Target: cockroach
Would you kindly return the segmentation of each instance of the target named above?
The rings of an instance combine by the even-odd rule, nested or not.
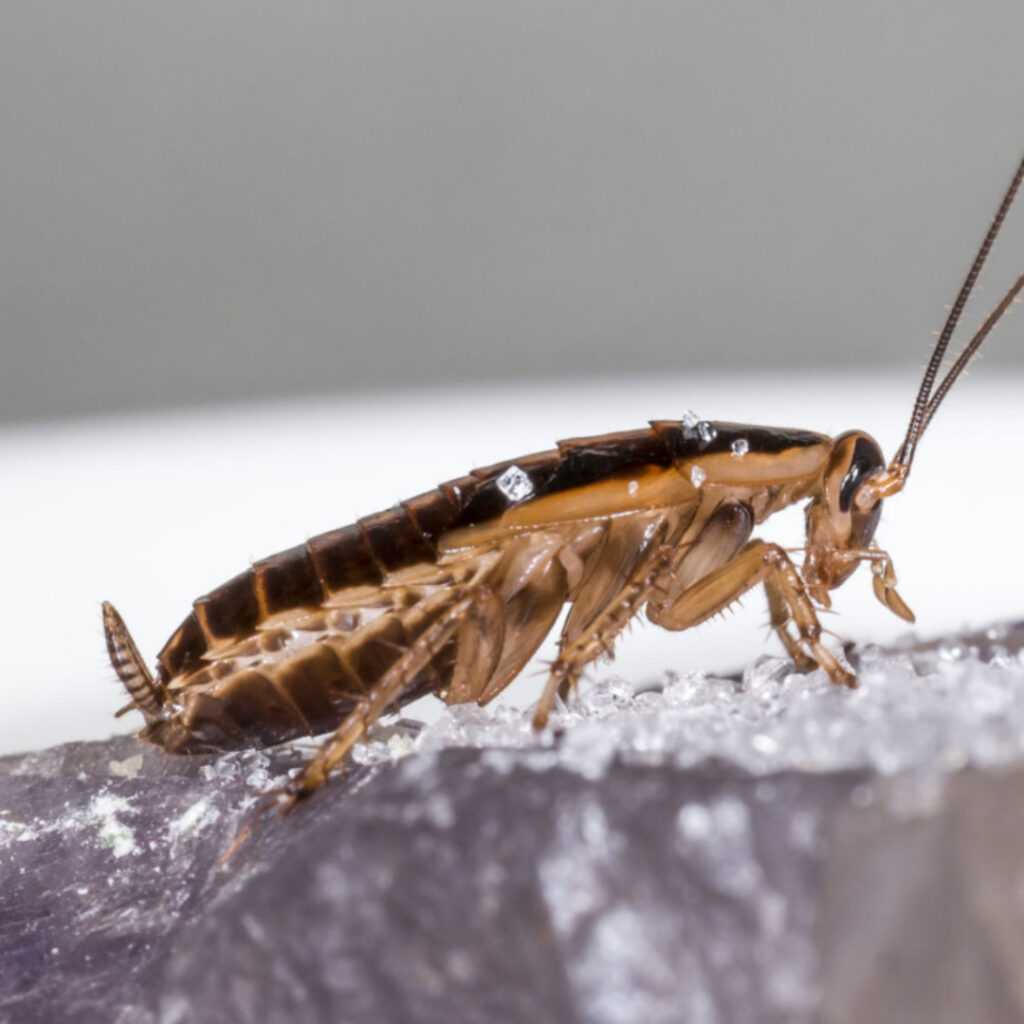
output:
[[[262,561],[198,600],[158,655],[156,674],[151,674],[113,605],[102,605],[109,657],[132,702],[146,720],[140,736],[170,752],[222,751],[333,732],[290,784],[283,801],[289,806],[313,793],[376,719],[430,692],[448,703],[489,703],[522,671],[568,602],[559,648],[534,715],[535,727],[544,727],[557,695],[570,692],[589,663],[610,650],[628,622],[644,609],[650,621],[669,630],[686,630],[720,612],[757,584],[765,587],[772,626],[798,667],[821,667],[834,684],[855,687],[855,675],[822,643],[817,608],[830,608],[829,592],[844,583],[863,561],[871,564],[874,594],[887,609],[909,622],[915,618],[898,594],[892,560],[873,540],[884,500],[904,489],[919,440],[951,387],[1024,286],[1022,273],[941,379],[934,385],[960,315],[1024,177],[1022,159],[964,281],[927,365],[902,445],[887,465],[874,438],[857,430],[833,438],[813,432],[683,418],[654,421],[645,429],[563,441],[556,449],[492,465]],[[782,546],[752,537],[754,528],[778,510],[806,500],[806,554],[799,569]]]

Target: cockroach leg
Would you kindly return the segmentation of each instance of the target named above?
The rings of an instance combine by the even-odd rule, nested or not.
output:
[[[457,633],[467,619],[478,618],[486,619],[492,608],[491,592],[486,588],[478,588],[455,602],[428,627],[420,635],[369,690],[366,695],[287,787],[285,810],[308,797],[325,782],[332,768],[341,761],[365,732],[401,695],[432,660]]]
[[[738,599],[745,592],[762,582],[776,593],[776,601],[787,606],[789,619],[795,624],[802,646],[835,684],[856,687],[856,679],[819,640],[822,630],[804,582],[795,566],[780,545],[756,540],[747,544],[735,557],[685,590],[674,604],[649,609],[649,616],[655,623],[669,630],[685,630],[710,618]]]
[[[873,589],[876,597],[885,607],[899,617],[910,623],[916,622],[914,614],[896,591],[897,578],[890,555],[885,551],[873,545],[869,547],[852,548],[842,551],[819,553],[816,557],[818,561],[833,565],[835,573],[843,577],[860,562],[870,562],[873,576]],[[808,589],[816,601],[829,607],[827,587],[811,585]],[[807,549],[812,555],[811,561],[815,560],[814,549]]]
[[[501,631],[501,657],[485,679],[481,678],[476,702],[483,707],[500,694],[521,672],[549,632],[565,603],[568,591],[566,571],[559,556],[565,543],[560,531],[552,531],[547,534],[521,538],[512,544],[491,584],[502,601],[503,627]],[[466,672],[479,672],[467,659],[465,663]]]
[[[887,552],[875,549],[871,552],[872,558],[873,590],[878,600],[887,608],[899,617],[910,623],[914,623],[916,619],[914,613],[906,604],[895,589],[897,579],[891,559]]]
[[[457,656],[445,700],[448,705],[480,700],[486,686],[498,665],[502,652],[505,629],[505,606],[498,593],[489,587],[480,587],[474,593],[473,601],[456,626]]]
[[[644,559],[625,585],[584,632],[570,641],[567,630],[563,630],[558,657],[552,664],[549,678],[535,711],[533,722],[534,728],[539,730],[545,727],[557,694],[561,696],[577,686],[579,678],[586,665],[602,654],[610,652],[617,637],[651,596],[656,581],[668,563],[668,548],[659,546],[651,557]]]
[[[654,604],[660,606],[675,604],[690,586],[733,558],[750,538],[754,525],[754,515],[745,502],[725,501],[711,513],[692,543],[675,551],[669,569],[659,582],[660,598]]]
[[[775,585],[772,576],[765,578],[765,587],[769,608],[771,624],[796,667],[803,671],[813,670],[818,664],[800,647],[800,639],[791,634],[787,626],[794,620],[789,604],[780,588]]]
[[[560,658],[550,664],[550,673],[544,689],[535,709],[533,720],[533,728],[538,731],[543,730],[546,726],[557,696],[564,700],[568,697],[570,691],[576,690],[577,682],[577,677],[572,667]]]

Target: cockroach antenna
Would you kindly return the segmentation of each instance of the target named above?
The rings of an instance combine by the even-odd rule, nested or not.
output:
[[[909,474],[918,443],[946,395],[985,340],[1024,287],[1024,272],[1020,275],[981,326],[944,376],[932,395],[932,388],[963,311],[1024,179],[1024,158],[1023,156],[970,267],[935,345],[916,398],[906,436],[888,468],[858,494],[858,504],[866,510],[876,500],[900,492]]]

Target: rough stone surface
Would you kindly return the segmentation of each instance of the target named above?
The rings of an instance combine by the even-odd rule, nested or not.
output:
[[[267,788],[279,785],[304,755],[291,748],[207,758],[171,757],[127,739],[66,746],[0,761],[0,1021],[21,1022],[412,1022],[591,1022],[607,1024],[917,1021],[982,1024],[1024,1021],[1024,628],[1001,627],[936,643],[861,653],[861,690],[838,692],[819,675],[791,676],[786,663],[767,659],[735,681],[685,674],[640,695],[615,680],[589,688],[578,704],[556,716],[555,732],[534,737],[525,713],[456,708],[427,730],[382,729],[349,770],[294,816],[262,818],[227,864],[219,863]]]

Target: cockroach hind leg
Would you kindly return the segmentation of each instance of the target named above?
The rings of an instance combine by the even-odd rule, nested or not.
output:
[[[537,703],[532,722],[533,730],[542,731],[547,725],[551,712],[554,708],[556,700],[566,701],[570,692],[574,692],[577,688],[577,680],[566,663],[562,659],[557,659],[551,663],[549,677],[541,696]]]
[[[117,712],[119,716],[134,708],[142,712],[148,724],[157,721],[160,717],[162,705],[162,695],[140,654],[121,616],[110,602],[103,602],[102,609],[104,631],[108,653],[112,666],[131,698],[131,703]]]
[[[277,816],[281,817],[295,809],[301,797],[291,791],[287,785],[264,792],[259,799],[257,805],[249,816],[227,850],[218,860],[218,867],[227,864],[249,839],[254,832],[258,822],[269,813],[276,810]]]
[[[572,615],[568,618],[560,639],[558,657],[551,663],[549,677],[534,713],[533,728],[538,731],[544,729],[557,699],[566,700],[571,692],[577,692],[579,680],[588,665],[601,656],[613,657],[614,643],[655,591],[665,568],[661,546],[653,548],[653,557],[640,561],[593,621],[576,635],[571,634]],[[657,528],[664,529],[664,519]]]
[[[575,678],[563,680],[558,689],[558,697],[563,703],[567,703],[572,695],[578,692],[578,681]]]

